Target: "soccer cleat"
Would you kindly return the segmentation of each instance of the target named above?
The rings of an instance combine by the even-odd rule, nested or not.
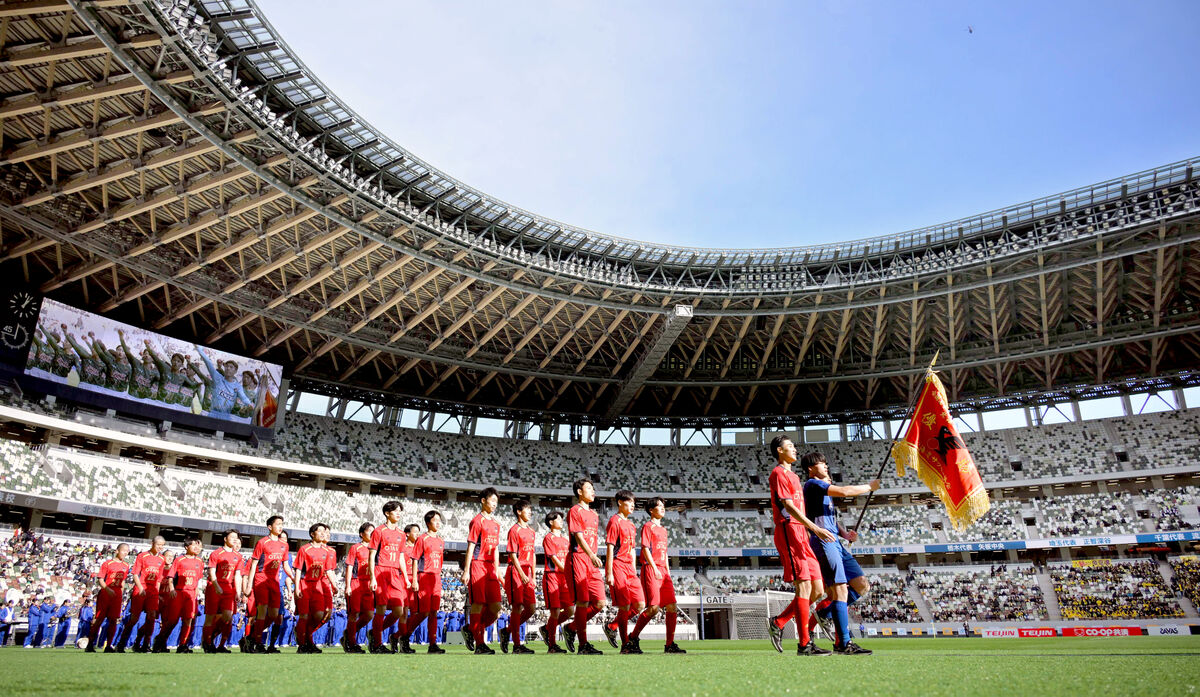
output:
[[[571,626],[564,626],[562,630],[563,636],[567,649],[571,653],[576,653],[576,648],[575,642],[576,638],[576,632]]]
[[[398,633],[394,632],[390,638],[389,643],[390,649],[392,654],[399,653],[399,640],[400,638]]]
[[[548,651],[552,647],[554,643],[551,638],[544,629],[540,632],[541,638],[546,647]]]
[[[537,652],[524,645],[518,645],[513,647],[512,654],[517,655],[533,655]]]
[[[95,653],[96,649],[94,644],[89,644],[84,650],[84,652],[89,653]]]
[[[618,641],[618,630],[609,626],[607,623],[603,627],[603,631],[609,644],[615,649],[620,648]]]
[[[632,648],[632,653],[639,655],[644,653],[640,647],[640,637],[635,637],[628,640]]]
[[[501,650],[504,654],[509,654],[509,645],[511,640],[511,636],[508,628],[502,628],[498,630]]]
[[[672,642],[664,647],[664,653],[669,654],[687,654],[686,650],[679,647],[677,643]]]
[[[589,642],[584,642],[579,645],[576,655],[603,655],[603,652],[596,648]]]
[[[271,645],[266,647],[263,653],[270,654],[280,654],[281,652],[279,648],[275,645]]]
[[[239,651],[243,653],[248,653],[246,646],[248,641],[246,637],[243,637],[238,640]]]
[[[828,617],[821,617],[819,613],[814,613],[822,633],[826,638],[836,642],[838,637],[837,631],[833,621],[832,614]]]
[[[852,641],[848,641],[844,647],[834,646],[834,653],[841,655],[871,655],[873,651],[860,647]]]
[[[625,643],[621,645],[619,652],[620,655],[631,655],[635,653],[633,649],[632,643],[630,641],[626,641]]]
[[[776,625],[777,616],[772,616],[767,619],[767,626],[769,637],[774,648],[777,652],[782,653],[782,630]]]
[[[556,644],[550,644],[546,652],[548,654],[564,654],[568,653],[566,650],[560,647]]]
[[[315,644],[309,644],[307,653],[314,654],[321,654],[324,652]]]
[[[474,652],[475,655],[495,655],[495,650],[491,648],[486,644],[480,644],[475,647]]]
[[[805,646],[798,646],[797,653],[798,656],[821,656],[830,655],[834,652],[816,646],[815,642],[811,639]]]
[[[402,637],[399,641],[399,647],[398,652],[402,654],[414,654],[417,652],[411,648],[410,643],[408,637]]]
[[[222,654],[228,654],[232,653],[228,647],[222,646],[220,647],[214,647],[213,653]]]
[[[436,644],[430,644],[427,650],[427,653],[432,654],[445,654],[446,651]]]
[[[123,654],[125,653],[125,647],[123,646],[117,646],[115,650],[116,653]]]
[[[189,646],[183,645],[176,648],[176,654],[190,654],[194,652]]]
[[[369,654],[390,654],[392,653],[390,649],[381,643],[372,643],[369,647]]]
[[[164,646],[156,645],[151,649],[150,653],[158,654],[165,653],[169,653],[169,650]]]
[[[473,634],[469,628],[463,628],[460,633],[464,640],[464,643],[467,649],[472,652],[475,650],[475,640]]]

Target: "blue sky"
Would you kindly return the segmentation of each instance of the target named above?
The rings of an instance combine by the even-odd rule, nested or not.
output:
[[[268,18],[320,79],[393,140],[460,180],[523,208],[603,233],[674,244],[722,247],[791,246],[887,234],[950,220],[1200,154],[1200,85],[1194,29],[1200,26],[1200,2],[705,2],[513,2],[439,1],[326,3],[313,0],[258,0]]]

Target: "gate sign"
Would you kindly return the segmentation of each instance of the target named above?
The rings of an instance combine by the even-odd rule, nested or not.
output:
[[[733,600],[730,596],[722,595],[704,595],[701,602],[705,605],[719,605],[730,606],[734,604]]]

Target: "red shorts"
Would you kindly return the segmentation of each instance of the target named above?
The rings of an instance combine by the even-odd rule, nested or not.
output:
[[[640,580],[632,569],[622,569],[614,567],[613,601],[615,606],[623,607],[645,602],[645,598]]]
[[[536,587],[533,575],[532,569],[527,567],[523,569],[528,579],[527,583],[522,584],[513,566],[509,566],[506,571],[505,580],[505,591],[511,606],[520,605],[535,607],[537,602],[536,593]]]
[[[333,604],[333,596],[332,587],[327,580],[309,581],[302,581],[300,583],[300,596],[296,602],[296,614],[302,616],[331,611]]]
[[[605,600],[604,579],[602,570],[595,567],[586,555],[570,554],[567,560],[567,580],[572,605],[581,605],[599,602]]]
[[[473,561],[471,566],[469,590],[469,603],[481,605],[502,602],[501,591],[501,584],[495,573],[495,564]]]
[[[195,592],[177,591],[173,598],[167,599],[164,609],[164,613],[165,617],[164,622],[172,622],[180,618],[192,619],[197,616],[198,604],[198,596]]]
[[[651,607],[663,607],[675,604],[677,601],[672,576],[660,569],[663,578],[655,579],[651,570],[643,567],[641,574],[641,582],[647,605]]]
[[[246,617],[256,617],[257,607],[256,596],[254,592],[251,592],[248,596],[244,596],[245,600],[244,602],[246,611]]]
[[[278,611],[282,606],[282,595],[280,589],[278,578],[268,579],[256,576],[253,587],[253,602],[255,607],[262,606]]]
[[[436,612],[440,608],[442,599],[442,587],[440,573],[433,572],[429,573],[419,573],[418,578],[419,591],[417,595],[415,612],[420,613]]]
[[[361,614],[374,612],[376,605],[375,593],[371,591],[369,585],[364,580],[356,579],[351,582],[350,591],[347,606],[347,612]]]
[[[788,583],[822,579],[818,562],[809,544],[807,531],[802,525],[789,523],[775,525],[774,540],[783,568],[783,580]]]
[[[122,601],[123,597],[121,592],[110,589],[106,587],[100,590],[96,596],[96,606],[94,618],[94,622],[98,622],[106,618],[111,622],[117,621],[121,615]]]
[[[205,590],[205,611],[206,615],[210,615],[225,611],[234,612],[240,597],[234,590],[232,585],[227,586],[221,583],[221,594],[215,593],[215,584],[209,583]]]
[[[375,593],[375,601],[378,605],[390,607],[401,607],[407,604],[407,591],[404,585],[404,577],[402,571],[399,567],[376,567],[375,571],[377,584],[377,589]]]
[[[559,572],[557,573],[544,573],[543,578],[543,594],[547,609],[565,609],[573,606],[566,574]]]
[[[132,593],[130,603],[130,616],[135,619],[143,613],[157,613],[160,607],[160,596],[156,587],[155,592]]]

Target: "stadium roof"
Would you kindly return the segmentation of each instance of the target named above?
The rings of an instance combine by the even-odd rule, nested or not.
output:
[[[693,249],[633,241],[556,222],[495,199],[441,172],[374,129],[311,74],[249,1],[28,0],[1,4],[0,117],[3,121],[0,257],[51,296],[191,339],[286,364],[304,389],[405,405],[453,404],[448,408],[617,422],[637,417],[735,418],[876,408],[905,403],[912,384],[937,349],[952,399],[1107,383],[1129,377],[1169,377],[1198,366],[1199,190],[1192,159],[973,217],[890,236],[823,246],[744,250]]]

